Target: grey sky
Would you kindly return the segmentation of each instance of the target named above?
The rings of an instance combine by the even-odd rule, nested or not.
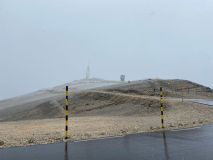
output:
[[[105,79],[118,80],[120,74],[125,73],[129,80],[152,78],[181,78],[190,80],[204,84],[213,87],[212,65],[213,63],[213,48],[212,44],[213,40],[213,0],[103,0],[0,0],[0,72],[1,76],[0,91],[0,99],[2,99],[61,84],[72,80],[84,78],[87,64],[89,63],[91,68],[92,76]]]

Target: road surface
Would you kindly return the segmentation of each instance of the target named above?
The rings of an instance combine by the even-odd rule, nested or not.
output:
[[[213,100],[209,100],[199,99],[193,99],[195,100],[190,100],[193,102],[206,105],[211,106],[213,107]]]
[[[131,160],[129,159],[138,160],[213,160],[213,126],[205,126],[205,127],[193,129],[177,131],[160,132],[152,133],[145,133],[127,136],[123,137],[103,139],[99,140],[94,140],[82,142],[64,143],[60,143],[45,145],[38,145],[30,147],[24,147],[5,149],[0,149],[0,159],[3,160],[71,160]]]

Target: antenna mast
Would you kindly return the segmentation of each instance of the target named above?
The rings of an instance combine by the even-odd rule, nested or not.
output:
[[[86,79],[89,79],[90,77],[90,68],[88,64],[86,72]]]

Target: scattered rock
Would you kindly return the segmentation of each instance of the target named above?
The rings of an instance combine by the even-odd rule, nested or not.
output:
[[[60,140],[63,140],[63,138],[61,137],[57,137],[53,139],[58,141]]]
[[[3,146],[4,145],[4,141],[0,140],[0,146]]]
[[[183,127],[184,126],[181,122],[180,124],[179,122],[178,127]]]
[[[203,121],[201,120],[199,120],[199,124],[203,124]]]
[[[29,144],[31,144],[35,143],[35,139],[34,138],[30,138],[28,141]]]
[[[122,129],[119,131],[123,134],[127,134],[127,131]]]
[[[105,132],[102,132],[98,135],[104,136],[105,134]]]

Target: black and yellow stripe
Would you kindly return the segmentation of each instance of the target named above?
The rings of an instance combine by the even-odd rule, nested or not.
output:
[[[160,104],[161,118],[161,128],[165,128],[164,123],[164,109],[163,96],[163,89],[164,88],[160,87]]]
[[[66,96],[65,103],[65,139],[68,139],[68,113],[69,115],[68,110],[68,86],[66,86],[66,90],[65,95]]]

